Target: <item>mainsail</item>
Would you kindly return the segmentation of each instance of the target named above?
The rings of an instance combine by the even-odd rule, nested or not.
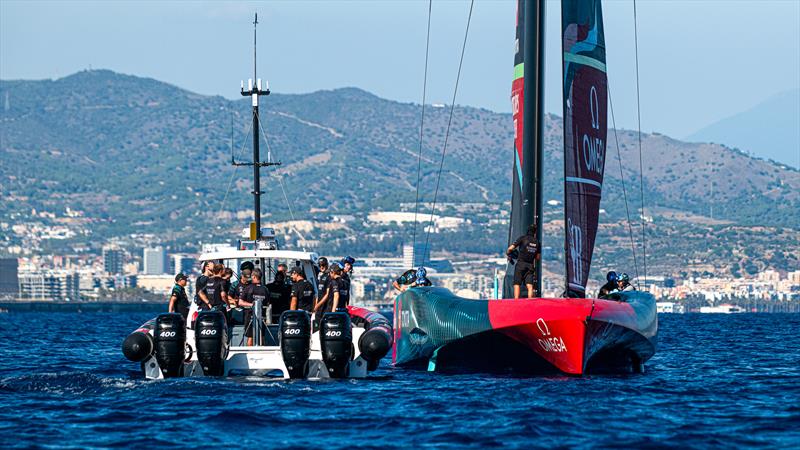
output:
[[[526,233],[528,226],[538,222],[541,208],[541,185],[540,187],[543,137],[543,85],[544,1],[518,0],[514,66],[514,75],[511,98],[514,127],[514,156],[513,185],[509,238],[509,244],[518,237]],[[512,294],[512,282],[514,267],[509,265],[504,279],[503,298],[509,298]],[[540,291],[541,264],[537,263],[535,269],[538,281],[535,288]],[[538,241],[541,242],[541,227],[539,227]],[[538,292],[527,295],[541,294]]]
[[[600,0],[562,0],[563,83],[565,192],[565,216],[567,296],[585,297],[586,288],[597,229],[606,151],[607,123],[607,84],[604,33]]]

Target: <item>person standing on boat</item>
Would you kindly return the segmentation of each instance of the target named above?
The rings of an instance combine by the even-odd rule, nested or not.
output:
[[[327,258],[321,256],[318,261],[319,268],[319,272],[317,277],[318,293],[320,297],[326,292],[327,288],[327,284],[330,278],[329,266]]]
[[[293,283],[292,287],[290,309],[295,310],[301,309],[310,313],[313,309],[315,301],[314,289],[312,283],[306,280],[305,273],[301,267],[294,267],[290,272]]]
[[[244,308],[244,313],[245,335],[248,339],[247,343],[248,347],[253,345],[253,330],[255,326],[260,326],[262,325],[254,323],[253,307],[257,301],[261,302],[262,308],[266,306],[266,302],[270,299],[270,295],[268,289],[261,284],[263,275],[260,269],[254,269],[252,272],[252,283],[248,284],[244,290],[238,304]]]
[[[536,261],[540,259],[541,255],[540,249],[536,241],[536,237],[537,229],[535,225],[530,225],[526,234],[521,236],[513,243],[509,246],[506,252],[507,257],[511,258],[512,253],[517,250],[519,254],[518,260],[516,261],[513,282],[514,298],[519,300],[521,293],[521,285],[525,282],[528,298],[532,298],[534,292],[535,279],[536,275],[534,266]]]
[[[354,258],[350,256],[347,256],[342,259],[340,264],[342,268],[342,274],[341,279],[344,284],[344,288],[347,292],[347,298],[349,304],[351,281],[350,277],[353,271],[353,266],[355,262]]]
[[[233,270],[227,266],[223,271],[222,280],[223,278],[223,291],[227,294],[228,298],[228,302],[230,306],[235,306],[235,302],[232,300],[230,292],[232,285],[231,280],[233,276]]]
[[[222,276],[225,267],[221,264],[213,264],[213,276],[208,279],[204,291],[211,308],[214,309],[224,310],[228,302],[228,298],[227,293],[224,288],[225,282]]]
[[[283,311],[289,310],[291,291],[290,293],[291,287],[286,284],[286,280],[287,266],[284,264],[278,264],[276,273],[275,273],[273,281],[266,286],[270,295],[270,303],[272,306],[272,323],[277,323]]]
[[[421,266],[416,269],[409,269],[397,278],[392,284],[395,289],[402,292],[410,287],[431,286],[432,284],[427,277],[427,270]]]
[[[195,301],[201,310],[210,310],[212,305],[210,300],[207,295],[205,289],[209,279],[213,276],[213,261],[204,261],[202,267],[202,274],[197,278],[195,288]]]
[[[349,283],[346,283],[343,279],[344,270],[338,265],[334,265],[332,269],[332,276],[328,290],[330,306],[328,310],[334,312],[345,309],[349,302]]]
[[[617,281],[618,276],[615,271],[611,271],[607,273],[607,283],[603,285],[600,289],[598,294],[598,298],[604,298],[609,295],[612,291],[616,290],[618,286]]]
[[[178,273],[175,278],[175,284],[171,292],[168,309],[169,312],[176,312],[181,314],[186,322],[189,311],[190,303],[185,288],[189,279],[184,273]]]

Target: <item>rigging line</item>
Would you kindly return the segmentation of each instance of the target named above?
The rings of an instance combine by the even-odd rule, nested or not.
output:
[[[419,191],[421,179],[421,159],[423,147],[423,136],[425,112],[426,93],[429,55],[430,30],[432,6],[432,0],[429,0],[426,40],[426,46],[424,70],[420,128],[419,137],[418,165],[417,170],[416,188],[413,231],[412,238],[412,252],[416,247],[416,242],[417,220],[419,205]],[[411,262],[413,266],[414,261]]]
[[[642,235],[643,257],[644,287],[647,290],[647,256],[646,235],[645,204],[643,186],[643,173],[642,150],[641,119],[640,96],[639,66],[638,47],[638,30],[637,19],[636,0],[633,0],[634,29],[635,39],[635,56],[636,78],[637,119],[640,180],[641,216]]]
[[[224,196],[221,205],[221,210],[224,206],[231,189],[232,183],[237,171],[239,166],[234,166],[234,169],[232,173]],[[237,157],[241,157],[245,147],[246,140],[243,140],[239,153]],[[249,134],[252,127],[252,123],[250,123],[247,130],[245,134]],[[231,151],[233,144],[233,138],[231,138]]]
[[[458,89],[465,51],[474,3],[474,0],[471,0],[467,23],[461,53],[454,90],[445,136],[440,163],[437,175],[437,181],[432,203],[430,219],[423,253],[423,266],[427,256],[430,237],[432,231],[437,199],[446,152],[453,115]]]
[[[633,257],[637,283],[637,289],[640,289],[639,280],[639,274],[638,263],[631,219],[630,220],[630,215],[622,163],[616,124],[615,123],[615,119],[610,84],[607,85],[608,91],[609,101],[611,112],[612,123],[614,134],[620,173],[620,177],[622,184],[622,189],[625,206],[629,235]]]
[[[293,222],[296,220],[284,186],[281,175],[275,173],[270,176],[277,178],[284,198],[286,202],[290,217]],[[270,145],[269,140],[262,124],[259,116],[258,124],[262,135],[266,144],[268,152],[268,162],[271,162],[272,155],[273,153]],[[292,227],[296,234],[304,241],[306,241],[305,237],[296,227]],[[304,252],[306,251],[305,247],[302,247]]]

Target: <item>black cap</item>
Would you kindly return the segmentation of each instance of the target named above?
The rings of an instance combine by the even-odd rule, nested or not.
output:
[[[188,278],[183,272],[179,273],[175,276],[175,282],[177,282],[181,280],[188,280]]]
[[[303,276],[305,276],[305,274],[302,268],[300,267],[295,266],[290,270],[290,274],[297,274]]]

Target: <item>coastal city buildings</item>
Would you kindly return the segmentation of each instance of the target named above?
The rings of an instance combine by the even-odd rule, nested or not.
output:
[[[145,248],[143,252],[143,271],[144,275],[161,275],[167,273],[166,254],[164,248],[159,246],[160,247],[149,248]]]

